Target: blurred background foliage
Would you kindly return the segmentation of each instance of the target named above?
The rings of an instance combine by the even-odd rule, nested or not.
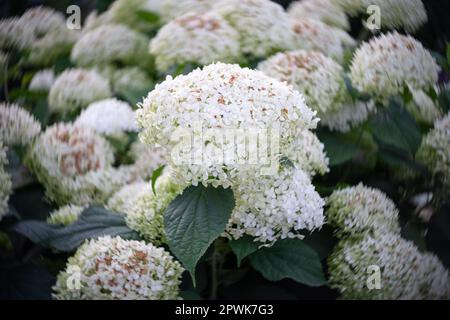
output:
[[[444,55],[446,48],[446,43],[450,42],[450,21],[448,15],[450,11],[450,0],[423,0],[428,12],[428,23],[414,36],[418,39],[427,47]],[[44,5],[52,7],[64,12],[69,5],[73,4],[80,5],[83,18],[92,10],[104,11],[113,0],[0,0],[0,18],[9,16],[20,15],[29,7],[40,5]],[[362,28],[361,21],[357,18],[352,20],[352,35],[357,36]],[[286,8],[293,1],[291,0],[275,0]]]

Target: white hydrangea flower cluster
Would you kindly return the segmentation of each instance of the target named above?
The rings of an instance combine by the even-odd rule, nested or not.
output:
[[[18,50],[22,50],[28,47],[33,43],[34,37],[32,30],[17,17],[13,17],[0,20],[0,48],[4,50],[14,49]]]
[[[153,192],[150,183],[142,181],[138,181],[130,184],[125,185],[108,199],[107,206],[110,210],[121,213],[128,213],[136,201],[144,196]]]
[[[381,102],[386,103],[391,95],[401,94],[406,85],[414,90],[425,90],[435,85],[438,79],[439,67],[429,51],[426,50],[421,43],[410,36],[405,36],[393,31],[393,33],[385,34],[380,36],[362,44],[357,50],[354,55],[350,69],[352,83],[358,90],[368,93]]]
[[[291,21],[290,28],[293,33],[292,47],[295,49],[301,49],[309,51],[318,51],[339,61],[343,60],[346,47],[353,47],[355,44],[355,40],[343,30],[331,27],[322,22],[321,21],[309,18],[303,18],[301,19],[294,19]]]
[[[344,30],[350,30],[350,24],[345,12],[342,7],[332,1],[328,0],[303,0],[301,1],[295,1],[291,3],[288,9],[288,14],[295,19],[300,20],[306,18],[310,18],[314,19],[319,20],[332,27],[338,28]]]
[[[46,195],[57,204],[64,205],[70,203],[80,205],[102,202],[131,178],[133,172],[128,168],[113,168],[112,164],[114,160],[113,151],[109,143],[92,129],[83,127],[79,127],[68,124],[59,123],[49,127],[36,140],[27,157],[26,162],[28,166],[36,175],[38,179],[46,188]]]
[[[145,189],[139,192],[140,196],[135,198],[134,202],[128,208],[124,208],[125,210],[126,216],[125,220],[128,227],[136,231],[147,241],[157,245],[165,242],[164,224],[163,215],[165,210],[172,200],[182,191],[184,186],[174,183],[169,174],[164,174],[158,178],[155,185],[155,193],[151,188],[152,187],[148,184]],[[150,192],[145,192],[150,187]],[[126,196],[126,194],[122,192],[122,196]],[[124,204],[127,200],[123,200]]]
[[[416,156],[417,159],[427,165],[428,168],[436,175],[440,175],[445,185],[450,186],[450,112],[444,117],[436,121],[433,128],[424,138],[421,145],[418,150]]]
[[[166,153],[164,149],[160,147],[150,147],[137,140],[130,146],[129,155],[134,161],[133,165],[133,169],[136,173],[140,177],[145,180],[150,178],[154,170],[163,165],[167,165],[167,157]]]
[[[426,10],[422,0],[332,0],[333,3],[338,5],[349,14],[354,16],[358,14],[362,14],[366,13],[368,7],[372,5],[378,6],[382,17],[381,22],[381,27],[389,29],[397,29],[401,28],[410,33],[417,31],[420,27],[426,23],[428,19]]]
[[[221,15],[236,29],[240,36],[240,41],[241,51],[245,54],[257,57],[265,57],[275,52],[292,49],[292,45],[293,35],[290,26],[290,17],[280,5],[269,0],[219,0],[212,9]]]
[[[140,14],[143,12],[149,12],[155,14],[157,18],[161,13],[163,4],[167,1],[153,0],[118,0],[113,2],[105,13],[101,17],[100,21],[106,23],[115,23],[124,24],[136,30],[143,32],[148,32],[153,30],[159,25],[160,21],[156,18],[154,23],[141,18]]]
[[[0,222],[3,216],[8,212],[8,204],[9,198],[12,192],[12,186],[11,177],[5,169],[5,167],[8,163],[7,154],[7,148],[2,145],[2,141],[0,138]]]
[[[173,20],[162,27],[151,41],[150,46],[150,52],[156,59],[156,67],[161,71],[167,71],[170,67],[187,63],[192,63],[200,65],[206,65],[217,61],[224,62],[232,62],[238,59],[240,52],[238,32],[231,27],[228,22],[215,12],[208,12],[202,13],[190,12]]]
[[[236,201],[226,232],[233,238],[237,239],[245,234],[255,237],[256,241],[272,245],[277,239],[292,238],[303,238],[305,233],[321,228],[324,222],[323,209],[324,201],[316,191],[305,171],[291,167],[282,168],[276,175],[259,177],[247,177],[232,187]]]
[[[56,284],[53,288],[54,292],[53,297],[60,300],[75,299],[90,300],[94,299],[147,300],[166,300],[179,298],[179,286],[181,282],[181,275],[184,270],[178,262],[167,252],[163,248],[159,248],[141,241],[127,240],[117,237],[107,236],[85,242],[77,251],[73,257],[69,258],[66,269],[59,274]],[[73,267],[80,271],[80,289],[71,289],[68,285],[68,279],[73,271]]]
[[[325,152],[323,143],[318,138],[316,134],[311,131],[302,131],[293,140],[286,152],[286,157],[310,176],[312,177],[318,174],[322,175],[329,172],[329,160]]]
[[[99,15],[95,12],[91,13],[87,18],[85,23],[84,30],[91,30],[106,24],[124,24],[138,31],[148,33],[153,31],[158,28],[161,23],[166,23],[190,11],[197,12],[205,12],[212,8],[213,2],[209,0],[166,0],[162,1],[158,0],[117,0],[111,4],[107,11]]]
[[[92,102],[85,110],[83,110],[74,123],[74,125],[87,127],[92,129],[101,134],[108,135],[119,135],[125,132],[130,132],[137,131],[137,125],[135,119],[134,112],[128,103],[113,98]]]
[[[341,236],[362,234],[366,232],[375,232],[381,230],[394,233],[399,232],[398,216],[399,212],[394,202],[378,189],[367,187],[361,183],[356,186],[336,190],[328,197],[326,214],[327,220],[333,227],[337,228],[337,234]]]
[[[0,103],[0,222],[3,216],[8,212],[8,203],[10,196],[13,192],[12,187],[11,175],[7,172],[6,167],[8,163],[7,151],[9,146],[27,146],[32,143],[41,131],[41,124],[27,111],[16,104]]]
[[[212,129],[241,130],[268,129],[278,129],[281,151],[286,150],[289,143],[301,132],[315,128],[318,120],[313,112],[305,105],[302,95],[285,84],[269,77],[260,72],[233,65],[217,63],[193,71],[187,75],[181,75],[173,79],[169,76],[150,93],[137,110],[137,122],[142,129],[140,136],[143,142],[150,145],[157,144],[164,146],[170,156],[168,161],[174,169],[176,178],[182,183],[222,185],[226,187],[232,185],[233,179],[247,171],[253,175],[268,164],[233,161],[226,163],[219,163],[207,157],[208,152],[200,142],[181,152],[204,155],[200,165],[182,157],[187,154],[181,154],[181,162],[178,156],[179,141],[172,134],[187,130],[195,137],[201,137],[203,130]],[[212,145],[207,143],[205,147],[226,147],[230,143],[234,146],[234,141],[219,143]],[[249,155],[243,157],[249,161]]]
[[[32,64],[42,65],[51,63],[58,57],[68,52],[78,37],[78,32],[68,29],[63,14],[47,7],[39,6],[27,10],[21,17],[2,20],[0,30],[0,47],[5,48],[13,48],[19,50],[27,50],[27,54],[26,61]]]
[[[167,22],[171,20],[179,17],[189,12],[189,11],[196,12],[200,13],[208,11],[213,7],[215,1],[205,0],[164,0],[161,6],[161,17],[163,21]]]
[[[326,114],[321,117],[321,123],[333,131],[347,132],[365,122],[374,111],[375,109],[375,104],[371,101],[363,102],[365,101],[356,101],[348,100],[338,111],[334,113],[330,113]]]
[[[31,143],[41,130],[41,125],[28,111],[15,104],[0,103],[0,141],[6,146],[20,145],[25,146]]]
[[[338,244],[329,258],[329,270],[330,276],[329,280],[332,287],[337,288],[341,293],[343,298],[350,299],[390,299],[394,300],[403,299],[409,300],[416,299],[450,299],[450,280],[448,272],[436,256],[430,253],[421,253],[414,244],[401,238],[398,234],[381,232],[374,235],[366,234],[363,238],[358,240],[350,238],[342,241]],[[379,266],[381,274],[381,289],[371,290],[367,287],[368,273],[371,266]]]
[[[344,70],[338,63],[319,52],[313,51],[298,50],[277,54],[259,64],[257,68],[269,76],[279,80],[284,81],[291,85],[305,96],[306,102],[309,107],[317,112],[319,117],[326,120],[323,123],[332,129],[345,132],[365,121],[373,107],[371,103],[354,102],[348,92],[343,78]]]
[[[50,91],[50,90],[52,86],[55,81],[55,75],[53,70],[51,69],[46,69],[39,71],[35,74],[30,82],[29,86],[29,90],[32,91]]]
[[[342,75],[344,71],[342,67],[332,59],[327,57],[319,52],[313,51],[298,50],[283,53],[279,53],[264,61],[258,65],[258,69],[269,76],[279,80],[284,81],[291,85],[305,96],[306,103],[309,107],[317,112],[319,117],[329,113],[334,113],[341,107],[347,98],[347,92]]]
[[[359,12],[364,11],[363,2],[361,2],[365,0],[330,0],[330,2],[342,8],[348,15],[352,16],[356,16]]]
[[[112,97],[111,90],[107,79],[103,78],[100,74],[92,70],[78,69],[66,69],[63,73],[58,76],[50,90],[48,98],[49,110],[56,113],[66,114],[74,112],[85,107],[91,103],[100,100]]]
[[[150,57],[148,53],[148,40],[146,36],[135,31],[124,25],[114,25],[110,24],[100,26],[90,31],[85,32],[75,44],[71,52],[71,60],[78,65],[82,67],[89,67],[113,63],[121,63],[125,65],[141,65],[145,66],[149,63]]]
[[[86,206],[82,206],[70,204],[62,207],[50,213],[49,217],[46,220],[48,224],[57,225],[62,225],[67,226],[75,222],[81,214],[86,208]]]
[[[434,100],[426,93],[422,90],[418,90],[408,85],[408,89],[412,96],[412,99],[405,106],[415,119],[419,122],[427,124],[432,124],[438,119],[442,117],[442,111]],[[436,85],[434,89],[438,94],[439,89]]]

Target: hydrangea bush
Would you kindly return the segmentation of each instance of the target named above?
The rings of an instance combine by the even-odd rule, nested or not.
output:
[[[0,297],[96,300],[238,299],[315,297],[345,299],[450,299],[449,253],[450,163],[450,48],[435,46],[423,36],[433,18],[423,1],[313,0],[292,1],[285,7],[271,0],[110,0],[107,7],[83,13],[81,28],[69,29],[64,13],[42,5],[0,20],[0,248],[0,270],[7,270],[6,285],[0,287]],[[369,30],[367,6],[377,5],[382,15],[379,30]],[[46,287],[41,279],[51,279]]]

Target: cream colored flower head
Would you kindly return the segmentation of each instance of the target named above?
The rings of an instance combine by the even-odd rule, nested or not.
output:
[[[236,240],[246,234],[253,237],[258,241],[269,245],[280,239],[289,238],[303,238],[306,233],[321,228],[324,222],[323,207],[325,203],[313,186],[308,175],[303,170],[292,167],[287,167],[280,170],[277,175],[261,177],[249,176],[242,179],[233,186],[233,190],[236,201],[230,220],[226,229],[227,234]]]
[[[292,19],[290,25],[293,35],[292,47],[295,49],[301,49],[309,51],[317,51],[338,61],[342,61],[344,57],[345,49],[348,48],[354,47],[356,43],[354,39],[343,30],[331,27],[322,22],[322,21],[309,18],[304,18],[300,19]]]
[[[328,223],[335,227],[337,234],[342,236],[349,235],[358,235],[367,232],[383,231],[394,232],[399,232],[398,210],[394,202],[378,189],[367,187],[361,183],[356,186],[336,190],[328,197],[327,202],[328,208],[326,211],[326,215]]]
[[[374,235],[367,234],[358,239],[348,238],[341,241],[335,248],[328,261],[330,276],[329,280],[331,287],[338,289],[344,299],[369,299],[412,300],[435,299],[450,299],[450,281],[449,274],[436,255],[427,252],[423,253],[410,241],[404,240],[398,234],[382,231]],[[378,271],[380,278],[379,288],[373,281],[369,284],[375,286],[371,289],[368,288],[368,274],[373,275]]]
[[[200,65],[206,65],[215,62],[233,62],[237,60],[240,54],[239,34],[235,29],[230,26],[226,20],[216,13],[212,12],[199,13],[197,12],[190,12],[173,20],[161,28],[155,37],[150,41],[150,52],[156,59],[156,67],[161,71],[166,71],[171,67],[188,63]]]
[[[131,29],[124,25],[114,24],[109,24],[100,26],[83,34],[81,38],[77,41],[72,50],[71,55],[71,60],[76,64],[82,67],[90,67],[113,63],[120,63],[124,65],[138,65],[147,66],[151,58],[147,51],[148,43],[147,37],[140,33]]]
[[[51,69],[43,69],[45,70],[38,71],[33,77],[29,85],[29,90],[34,91],[49,91],[53,84],[55,80],[55,75],[53,70]]]
[[[213,148],[224,148],[236,145],[234,138],[210,143],[195,143],[188,151],[177,136],[188,132],[196,137],[200,137],[203,130],[220,134],[226,131],[230,133],[263,131],[278,137],[281,153],[299,132],[315,128],[318,120],[313,112],[305,104],[302,95],[284,83],[268,77],[261,72],[234,65],[218,63],[193,71],[187,75],[181,75],[175,78],[168,77],[165,81],[157,85],[142,103],[137,111],[137,121],[142,130],[140,134],[141,141],[149,145],[158,144],[165,147],[168,154],[168,162],[173,166],[176,178],[182,182],[199,183],[229,186],[234,178],[245,171],[251,171],[255,174],[268,165],[259,161],[251,162],[250,155],[242,155],[245,161],[242,165],[239,161],[215,161]],[[191,162],[190,151],[197,160]],[[274,156],[278,159],[278,150],[273,150]],[[244,135],[238,134],[237,139],[242,139]],[[238,150],[240,158],[242,150]]]
[[[77,126],[82,126],[91,128],[99,133],[106,135],[115,135],[127,132],[137,131],[137,124],[136,124],[134,112],[128,103],[112,98],[93,102],[84,110],[81,113],[74,123]]]
[[[30,144],[41,131],[41,124],[26,110],[16,104],[0,103],[0,141],[3,145],[8,146],[22,145],[23,146]]]
[[[314,19],[319,20],[332,27],[338,28],[344,30],[350,30],[350,24],[345,12],[342,7],[335,3],[331,0],[302,0],[300,1],[295,1],[290,4],[288,8],[288,14],[292,17],[298,20],[301,20],[305,18],[310,18]]]
[[[257,58],[264,58],[276,52],[292,49],[293,34],[290,28],[290,17],[279,4],[268,0],[220,0],[214,5],[213,10],[224,17],[237,31],[240,37],[240,45],[243,53]]]
[[[269,76],[279,80],[287,82],[304,95],[307,105],[317,112],[323,124],[327,126],[331,129],[345,132],[365,121],[373,108],[373,104],[353,101],[347,90],[344,80],[344,70],[337,62],[321,53],[317,51],[296,50],[277,54],[259,64],[257,68]]]
[[[48,198],[58,204],[63,205],[70,203],[81,205],[93,203],[102,203],[108,196],[131,178],[132,173],[131,169],[124,167],[116,168],[112,167],[114,159],[113,150],[108,142],[91,128],[81,127],[60,123],[49,127],[39,136],[33,145],[26,159],[26,164],[35,174],[40,182],[44,185]]]
[[[404,88],[408,86],[414,90],[426,90],[437,83],[438,77],[439,67],[429,51],[423,47],[421,43],[412,37],[393,32],[374,38],[368,42],[364,42],[355,52],[350,69],[352,84],[359,90],[367,93],[371,95],[376,99],[383,103],[387,103],[390,96],[403,93]]]
[[[49,65],[54,63],[57,58],[69,52],[73,44],[77,39],[79,35],[78,31],[68,29],[66,25],[66,21],[63,14],[47,7],[42,6],[39,6],[28,9],[21,17],[17,17],[5,19],[0,22],[0,48],[21,50],[23,55],[23,62],[34,65]]]
[[[436,177],[440,177],[446,186],[450,186],[450,113],[449,113],[441,119],[437,120],[434,125],[434,128],[423,138],[422,143],[417,152],[416,158],[427,166]]]
[[[179,263],[165,250],[146,243],[142,241],[127,240],[117,237],[104,236],[94,240],[86,241],[68,261],[66,269],[58,275],[56,284],[53,288],[54,292],[53,297],[60,300],[70,300],[74,299],[87,300],[166,300],[179,298],[179,286],[181,282],[181,275],[184,270]],[[79,283],[75,284],[70,281],[70,277],[75,271],[79,277]]]
[[[48,99],[50,111],[61,114],[68,114],[73,113],[81,109],[86,107],[93,102],[111,97],[112,95],[108,80],[104,78],[95,71],[83,69],[66,69],[63,73],[58,76],[50,90]]]

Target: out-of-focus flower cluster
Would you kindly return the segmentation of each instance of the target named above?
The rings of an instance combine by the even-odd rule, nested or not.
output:
[[[417,153],[416,157],[426,164],[433,174],[439,175],[443,183],[450,187],[450,113],[444,117],[436,121],[432,130],[425,136]]]
[[[5,19],[0,22],[0,49],[5,50],[16,50],[22,52],[24,60],[27,64],[38,65],[49,65],[65,54],[70,52],[71,48],[79,36],[79,32],[67,28],[65,19],[63,14],[46,7],[38,7],[27,10],[21,17],[16,17]]]
[[[394,32],[380,36],[362,44],[355,52],[350,69],[352,82],[359,90],[370,94],[384,103],[393,95],[402,93],[407,85],[413,92],[421,90],[427,91],[427,89],[434,86],[438,79],[439,67],[429,51],[424,48],[422,44],[410,36],[406,36]]]
[[[323,119],[325,124],[332,129],[336,129],[340,131],[348,131],[351,127],[360,124],[366,120],[372,107],[372,104],[357,103],[353,102],[351,97],[348,92],[343,77],[344,70],[338,63],[318,52],[314,51],[310,51],[301,50],[291,52],[279,53],[270,58],[259,65],[259,69],[268,75],[281,81],[287,82],[300,92],[304,94],[308,106],[317,112],[319,117]]]
[[[372,13],[375,11],[369,11],[369,7],[377,7],[381,16],[381,27],[388,29],[396,29],[401,28],[408,32],[416,32],[422,25],[426,23],[428,19],[424,4],[423,4],[422,0],[330,0],[333,4],[341,7],[341,9],[351,15],[364,14],[369,12]]]
[[[404,240],[400,235],[398,211],[393,201],[380,191],[360,184],[356,186],[334,191],[328,199],[328,206],[326,216],[330,224],[335,227],[341,239],[328,259],[331,286],[338,289],[341,293],[343,298],[353,299],[450,299],[450,275],[435,254],[426,252],[421,252],[412,241]],[[369,279],[368,275],[372,274],[379,271],[378,280]],[[370,281],[381,281],[381,283],[370,283]]]

